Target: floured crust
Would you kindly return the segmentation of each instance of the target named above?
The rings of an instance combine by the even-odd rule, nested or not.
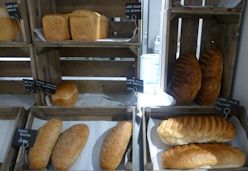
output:
[[[210,166],[212,168],[233,168],[242,167],[245,163],[245,154],[237,148],[231,146],[226,144],[221,144],[216,143],[212,144],[192,144],[172,147],[172,148],[164,152],[161,157],[161,160],[164,168],[177,169],[191,169]]]
[[[218,142],[229,142],[235,137],[236,133],[236,129],[233,123],[227,120],[222,117],[214,116],[183,116],[179,117],[171,118],[163,121],[157,129],[158,134],[160,138],[164,143],[174,145],[179,145],[191,143],[195,143]]]
[[[103,144],[101,148],[101,152],[100,157],[101,168],[105,170],[115,170],[119,165],[123,157],[127,147],[132,134],[132,123],[127,121],[120,121],[116,126],[112,128],[106,137]]]
[[[202,75],[200,66],[195,56],[191,54],[185,54],[187,55],[183,55],[175,62],[172,73],[172,78],[168,86],[168,90],[169,94],[173,96],[175,98],[177,106],[178,105],[185,105],[189,104],[194,100],[197,95],[198,91],[200,90],[201,86]]]
[[[59,138],[54,148],[51,159],[52,165],[56,170],[68,170],[74,163],[81,153],[87,141],[89,134],[89,129],[87,125],[81,124],[76,124],[63,132]]]

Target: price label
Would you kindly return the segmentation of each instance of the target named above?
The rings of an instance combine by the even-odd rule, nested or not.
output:
[[[237,100],[232,99],[228,98],[226,98],[220,97],[222,98],[218,98],[216,104],[216,108],[215,106],[216,111],[220,112],[224,114],[225,114],[226,118],[232,115],[236,115],[239,111],[239,103],[241,103]]]
[[[36,93],[37,91],[35,84],[35,81],[26,79],[23,79],[23,83],[26,91],[29,93]]]
[[[26,149],[32,147],[34,145],[36,137],[38,132],[37,130],[25,129],[16,129],[13,139],[12,146],[17,146],[15,147],[24,146]]]
[[[141,19],[141,3],[126,3],[126,7],[125,11],[126,15],[126,19],[131,20],[136,20]]]
[[[11,19],[20,20],[21,18],[21,17],[18,5],[17,3],[5,3],[5,5]]]
[[[136,79],[134,78],[135,79],[128,78],[127,81],[126,85],[127,87],[128,92],[138,92],[143,93],[144,89],[144,84],[143,80]]]
[[[57,85],[46,82],[38,80],[36,80],[36,89],[40,90],[46,93],[48,93],[55,94],[56,90],[56,86]]]

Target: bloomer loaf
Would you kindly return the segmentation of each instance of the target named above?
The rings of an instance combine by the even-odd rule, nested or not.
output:
[[[216,102],[219,95],[221,84],[222,75],[223,67],[223,56],[220,50],[216,49],[214,49],[206,52],[202,55],[199,61],[202,71],[202,85],[197,97],[197,102],[202,105],[214,105]]]
[[[236,131],[234,124],[227,120],[222,117],[216,116],[182,116],[180,117],[170,118],[163,121],[157,129],[158,134],[162,141],[167,144],[175,145],[179,145],[191,143],[195,143],[218,142],[229,142],[235,137]]]
[[[172,71],[172,77],[168,86],[168,93],[174,97],[177,105],[185,105],[189,104],[194,100],[197,95],[197,94],[201,87],[201,80],[202,78],[201,69],[195,56],[190,54],[186,54],[188,55],[183,55],[176,61]]]
[[[231,146],[226,144],[221,144],[216,143],[212,144],[194,144],[179,146],[175,146],[170,149],[162,154],[161,159],[164,168],[177,169],[191,169],[210,166],[212,168],[234,168],[241,167],[245,164],[245,160],[246,158],[244,153],[237,148]]]

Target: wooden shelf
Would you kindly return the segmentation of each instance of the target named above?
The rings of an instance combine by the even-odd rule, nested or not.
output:
[[[141,44],[142,43],[130,42],[118,42],[120,41],[115,42],[103,41],[93,42],[89,42],[71,41],[47,41],[45,42],[34,42],[34,45],[37,47],[104,47],[121,48],[140,48]]]
[[[31,45],[25,42],[21,42],[9,41],[0,41],[0,47],[31,47]]]
[[[170,9],[168,10],[170,10],[172,14],[181,14],[198,15],[238,15],[242,13],[242,10],[240,9],[231,9],[223,8],[203,7],[174,7]]]

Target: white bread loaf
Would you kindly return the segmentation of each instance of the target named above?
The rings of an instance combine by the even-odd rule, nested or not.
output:
[[[181,116],[179,117],[169,118],[169,119],[162,121],[160,125],[157,129],[158,134],[162,141],[167,144],[175,145],[179,145],[191,143],[195,143],[218,142],[229,142],[234,138],[236,134],[236,130],[234,124],[222,117],[218,116]]]
[[[16,40],[17,36],[20,31],[20,27],[17,21],[13,19],[10,18],[7,12],[6,8],[0,8],[0,37],[0,41],[12,41]]]
[[[42,19],[43,30],[46,40],[51,41],[61,41],[68,40],[70,39],[69,22],[69,16],[65,14],[48,14],[50,15],[45,15]]]
[[[226,144],[221,144],[216,143],[212,144],[192,144],[179,146],[175,146],[170,149],[166,151],[162,154],[161,159],[164,168],[177,169],[193,169],[201,167],[208,167],[206,166],[213,168],[234,168],[241,167],[245,164],[246,158],[244,153],[237,148],[231,146]]]
[[[72,38],[73,40],[86,41],[95,41],[95,40],[108,37],[109,27],[109,22],[107,17],[100,14],[96,12],[84,10],[77,10],[73,12],[72,11],[70,18],[70,27]]]

